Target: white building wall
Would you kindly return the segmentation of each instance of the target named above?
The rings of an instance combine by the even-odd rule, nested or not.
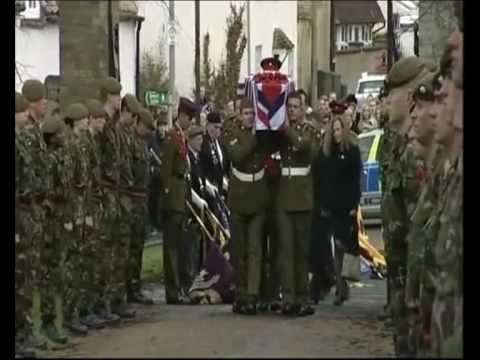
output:
[[[251,63],[252,71],[256,71],[255,50],[256,45],[262,45],[262,57],[272,56],[273,27],[281,27],[289,38],[296,44],[297,5],[295,1],[251,1]],[[175,55],[175,82],[178,93],[183,96],[191,96],[195,85],[194,68],[195,52],[195,12],[194,1],[175,1],[175,12],[177,21]],[[226,19],[230,12],[230,1],[209,1],[201,0],[200,5],[200,30],[201,52],[204,34],[208,31],[210,35],[210,59],[216,68],[219,64],[221,59],[225,59],[226,55],[225,45],[226,41]],[[137,1],[140,15],[146,17],[141,32],[141,51],[155,51],[155,47],[162,46],[165,61],[168,67],[169,51],[167,32],[168,28],[168,7],[158,1]],[[239,80],[242,81],[246,77],[248,64],[247,49],[245,49],[244,56],[242,60]],[[287,59],[281,69],[287,73],[290,66]],[[245,10],[245,33],[247,30],[247,15]],[[240,5],[245,1],[231,1],[235,4]],[[293,74],[296,78],[296,66],[293,66]],[[296,54],[291,61],[296,63]],[[201,53],[201,63],[204,55]]]
[[[17,22],[15,29],[15,59],[21,79],[15,73],[15,87],[16,91],[20,91],[22,86],[21,80],[25,80],[30,78],[37,79],[43,82],[48,75],[59,75],[60,71],[59,46],[59,28],[57,24],[48,25],[42,28],[38,28],[20,27]]]
[[[135,94],[135,80],[136,58],[136,21],[131,20],[129,21],[124,21],[120,22],[119,31],[119,42],[120,44],[119,49],[120,77],[122,85],[122,95],[128,93]]]

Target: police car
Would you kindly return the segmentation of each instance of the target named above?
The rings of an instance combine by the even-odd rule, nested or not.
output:
[[[361,178],[361,186],[362,192],[360,204],[365,224],[381,224],[381,213],[380,209],[381,203],[381,187],[379,170],[379,157],[381,150],[382,144],[381,140],[383,135],[383,130],[379,129],[377,129],[358,135],[360,149],[363,165],[363,172]]]

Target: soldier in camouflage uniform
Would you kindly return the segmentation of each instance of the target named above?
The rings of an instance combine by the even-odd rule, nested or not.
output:
[[[28,120],[24,131],[17,133],[19,146],[17,156],[17,175],[18,223],[17,249],[20,262],[16,270],[22,273],[24,282],[21,288],[24,301],[20,311],[23,319],[27,321],[25,332],[26,346],[45,347],[46,339],[41,333],[42,318],[41,279],[41,255],[44,244],[44,227],[46,214],[44,209],[47,194],[51,186],[50,179],[46,173],[47,165],[46,146],[40,129],[41,123],[46,113],[46,102],[44,96],[44,87],[42,83],[36,80],[28,80],[23,84],[22,93],[29,103],[28,113]],[[30,307],[27,314],[26,307]]]
[[[408,249],[407,268],[407,280],[405,290],[405,299],[409,321],[409,350],[411,354],[417,354],[423,352],[422,336],[423,332],[420,314],[420,303],[421,277],[424,259],[426,235],[423,230],[437,202],[438,194],[438,176],[436,176],[436,167],[439,162],[439,158],[443,153],[434,140],[436,113],[434,109],[434,87],[440,74],[428,74],[420,83],[414,93],[415,106],[411,114],[415,154],[425,162],[425,173],[418,173],[422,189],[414,212],[411,219],[411,225],[407,240]]]
[[[68,339],[64,332],[64,294],[67,249],[66,233],[71,219],[67,217],[67,211],[69,196],[72,190],[73,177],[73,160],[64,147],[63,130],[64,126],[59,116],[47,116],[42,126],[42,130],[47,147],[48,172],[51,176],[52,184],[48,196],[52,206],[47,211],[45,227],[45,246],[42,253],[42,277],[43,281],[42,292],[42,298],[44,302],[43,312],[44,330],[49,339],[61,344],[67,343]]]
[[[434,355],[441,357],[463,357],[463,2],[457,2],[455,8],[458,24],[449,38],[448,46],[451,51],[449,58],[452,62],[451,79],[454,83],[450,87],[446,107],[453,112],[452,120],[454,129],[453,142],[447,152],[450,165],[446,167],[446,185],[440,201],[442,211],[437,242],[434,249],[434,258],[437,272],[432,275],[435,288],[435,296],[432,311],[432,346]]]
[[[67,289],[67,310],[66,314],[68,321],[67,326],[76,333],[85,334],[88,329],[81,321],[82,316],[88,315],[88,310],[92,295],[91,268],[91,260],[95,255],[95,240],[89,234],[93,225],[91,216],[87,211],[87,201],[90,195],[90,179],[92,170],[90,164],[88,133],[88,109],[80,103],[73,103],[66,109],[64,120],[69,129],[68,143],[68,151],[73,159],[73,188],[69,200],[71,207],[67,209],[71,223],[67,227],[69,234],[69,250],[68,263],[69,269],[67,273],[69,277]]]
[[[16,346],[15,353],[21,356],[30,357],[34,357],[34,349],[30,349],[22,344],[23,338],[30,325],[30,320],[29,312],[31,305],[31,300],[28,295],[28,289],[27,285],[28,275],[28,260],[27,255],[29,250],[22,238],[20,238],[20,214],[21,210],[19,206],[20,177],[22,164],[21,159],[22,155],[26,155],[23,132],[28,119],[28,112],[29,104],[23,95],[16,93],[15,98],[15,334]]]
[[[144,243],[146,236],[146,218],[147,214],[146,207],[146,190],[148,179],[148,162],[149,156],[146,143],[147,140],[155,129],[153,117],[149,111],[143,108],[140,108],[134,129],[135,133],[133,161],[133,169],[134,185],[130,192],[132,198],[133,210],[130,215],[132,227],[131,232],[129,262],[129,268],[128,301],[144,304],[153,304],[153,301],[143,296],[141,292],[141,273]]]
[[[390,278],[390,303],[394,325],[394,339],[397,356],[408,356],[408,326],[405,302],[405,288],[407,257],[407,248],[406,237],[409,231],[410,219],[414,209],[418,194],[420,184],[416,177],[417,172],[424,165],[416,157],[407,136],[410,126],[409,110],[412,104],[410,94],[416,87],[418,82],[429,72],[425,65],[418,57],[406,57],[394,64],[387,77],[389,126],[392,133],[392,141],[391,156],[387,175],[387,185],[382,204],[382,211],[384,218],[384,234],[386,241],[386,247],[388,270]]]

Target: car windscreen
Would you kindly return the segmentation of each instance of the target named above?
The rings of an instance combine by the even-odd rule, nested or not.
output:
[[[375,137],[374,135],[370,136],[367,136],[359,138],[359,146],[361,154],[362,162],[364,162],[368,160],[369,153],[373,142]]]
[[[383,86],[385,81],[381,80],[371,80],[373,81],[368,81],[360,82],[359,87],[358,93],[361,94],[378,93]]]

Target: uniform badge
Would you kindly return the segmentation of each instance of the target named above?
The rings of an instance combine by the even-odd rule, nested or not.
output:
[[[231,146],[235,145],[238,141],[238,139],[236,138],[234,139],[229,142],[230,146]]]

